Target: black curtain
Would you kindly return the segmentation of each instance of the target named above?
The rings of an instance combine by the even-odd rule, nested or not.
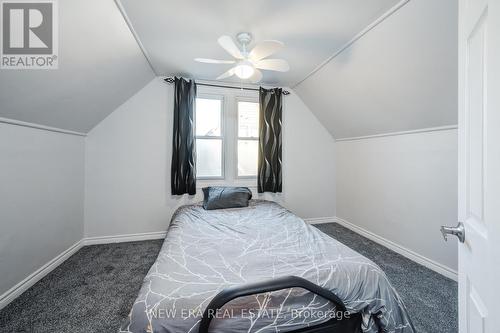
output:
[[[259,90],[259,102],[260,106],[259,121],[259,143],[258,166],[258,193],[269,192],[282,192],[282,88],[266,89],[261,87]]]
[[[171,171],[171,189],[173,195],[181,195],[187,193],[193,195],[196,193],[196,155],[195,132],[195,118],[194,118],[196,94],[196,84],[193,79],[188,81],[182,78],[175,77],[174,108],[173,145]]]

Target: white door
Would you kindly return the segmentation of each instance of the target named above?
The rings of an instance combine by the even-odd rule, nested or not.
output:
[[[500,333],[500,0],[459,0],[459,202],[459,218],[463,223],[465,231],[465,241],[459,245],[459,333]]]

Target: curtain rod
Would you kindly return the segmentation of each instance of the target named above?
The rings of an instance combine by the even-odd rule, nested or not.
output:
[[[257,88],[253,88],[241,87],[225,85],[210,84],[206,83],[195,83],[198,85],[212,87],[226,88],[235,89],[246,90],[255,91],[259,91],[259,89]],[[169,77],[165,78],[164,81],[168,83],[173,83],[175,78]],[[290,93],[289,91],[285,90],[283,90],[282,93],[284,95],[289,95]]]

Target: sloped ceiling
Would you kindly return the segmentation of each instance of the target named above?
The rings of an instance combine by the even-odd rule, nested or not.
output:
[[[286,58],[292,66],[289,73],[266,74],[262,83],[292,87],[335,138],[359,136],[457,124],[457,0],[411,0],[310,76],[312,71],[368,25],[401,1],[397,0],[336,0],[304,1],[258,0],[251,2],[224,0],[215,2],[197,1],[151,0],[147,1],[121,0],[127,18],[143,44],[153,67],[154,73],[113,0],[66,0],[59,2],[60,61],[58,70],[0,70],[0,117],[8,118],[76,131],[87,132],[157,75],[180,75],[202,79],[212,79],[227,68],[196,63],[194,57],[226,58],[226,53],[216,45],[216,38],[223,34],[233,35],[241,31],[250,31],[256,40],[277,39],[286,42],[287,48],[275,56]]]
[[[154,75],[121,14],[113,0],[59,0],[59,70],[0,70],[0,117],[8,118],[81,132],[87,132],[152,79]]]
[[[193,58],[200,57],[222,59],[232,59],[224,50],[218,46],[217,39],[222,35],[229,35],[233,37],[239,32],[246,31],[252,33],[255,41],[275,39],[285,42],[286,48],[278,53],[276,57],[285,58],[290,64],[291,69],[288,73],[264,72],[263,84],[292,86],[304,77],[368,25],[397,3],[400,0],[318,0],[314,1],[294,0],[263,0],[241,1],[229,0],[207,1],[150,0],[146,2],[134,0],[121,0],[124,9],[134,29],[145,48],[158,75],[181,75],[198,79],[213,80],[232,66],[230,65],[209,65],[195,62]]]
[[[457,124],[457,40],[457,0],[410,0],[409,2],[300,84],[294,89],[336,139]]]

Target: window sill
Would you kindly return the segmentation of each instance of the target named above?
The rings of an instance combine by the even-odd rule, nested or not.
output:
[[[202,189],[200,188],[211,186],[227,186],[242,187],[257,188],[257,178],[244,178],[242,179],[229,180],[221,179],[198,179],[197,182],[197,188]]]

